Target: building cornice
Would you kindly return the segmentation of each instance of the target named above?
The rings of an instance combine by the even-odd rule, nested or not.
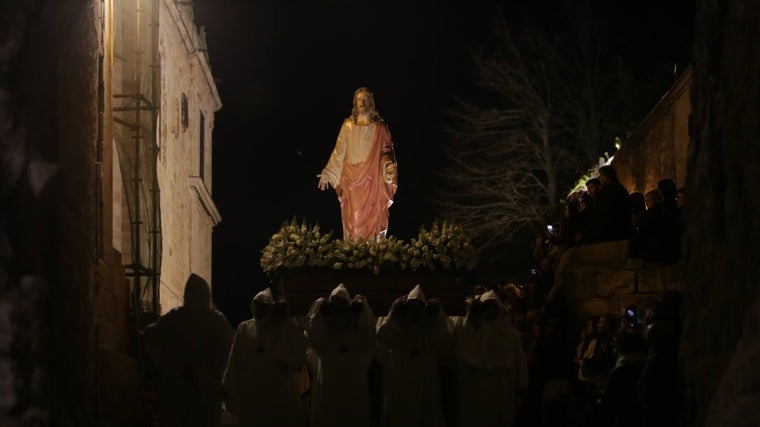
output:
[[[218,111],[222,106],[222,102],[215,83],[213,77],[205,52],[206,51],[197,50],[190,55],[195,56],[197,62],[203,73],[210,93],[214,101],[213,112]]]
[[[184,19],[185,14],[180,11],[174,0],[163,0],[166,7],[172,20],[176,26],[186,48],[188,55],[196,60],[200,69],[201,69],[210,94],[214,101],[214,111],[217,111],[223,106],[207,58],[205,46],[201,46],[200,36],[194,23]]]
[[[197,197],[198,200],[204,212],[205,212],[212,223],[212,227],[218,225],[221,220],[221,215],[216,206],[211,195],[206,186],[202,178],[198,176],[188,176],[188,185]]]

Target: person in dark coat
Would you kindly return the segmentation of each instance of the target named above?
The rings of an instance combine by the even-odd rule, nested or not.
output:
[[[183,427],[214,427],[219,425],[221,411],[222,389],[222,378],[233,337],[233,331],[224,315],[211,306],[211,292],[208,283],[200,276],[192,273],[187,280],[184,293],[184,304],[167,312],[157,321],[146,327],[143,336],[145,351],[158,368],[160,377],[159,396],[159,425]]]
[[[645,335],[648,352],[646,361],[639,379],[638,386],[639,399],[641,403],[641,427],[661,427],[678,425],[679,401],[677,397],[681,392],[678,377],[676,334],[671,322],[660,320],[649,324],[645,331]]]
[[[615,339],[615,346],[618,356],[614,367],[610,370],[603,394],[598,401],[593,425],[597,427],[641,427],[641,406],[637,390],[637,386],[646,358],[646,345],[642,334],[639,330],[626,328],[619,331]]]
[[[599,168],[599,179],[602,184],[591,211],[585,239],[586,243],[596,243],[610,241],[627,240],[631,235],[632,229],[630,196],[625,187],[618,181],[615,169],[608,164]]]

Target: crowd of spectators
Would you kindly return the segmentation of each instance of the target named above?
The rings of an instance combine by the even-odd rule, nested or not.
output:
[[[629,240],[629,258],[638,261],[673,262],[681,259],[681,243],[684,227],[685,192],[683,188],[677,189],[674,181],[669,178],[660,179],[656,188],[649,190],[644,194],[637,192],[630,193],[618,180],[615,169],[609,165],[600,167],[598,178],[591,178],[586,183],[586,190],[574,192],[565,199],[564,212],[560,222],[552,227],[552,232],[540,242],[543,247],[536,249],[543,255],[553,252],[559,254],[570,247],[612,241]]]
[[[681,393],[677,365],[678,345],[680,334],[680,292],[666,291],[660,300],[647,307],[629,306],[623,313],[607,313],[587,319],[576,319],[568,312],[561,289],[554,289],[555,274],[563,253],[571,247],[611,241],[629,241],[629,266],[644,262],[674,262],[681,258],[681,241],[684,225],[685,192],[670,179],[660,179],[657,188],[644,193],[629,193],[619,181],[612,166],[602,166],[598,177],[587,180],[586,190],[571,194],[566,200],[562,221],[547,228],[545,236],[536,239],[534,250],[535,267],[519,281],[501,287],[505,300],[509,302],[511,317],[521,335],[528,359],[530,380],[525,402],[518,415],[518,426],[567,426],[590,427],[623,426],[677,426]],[[572,326],[583,324],[577,331]]]
[[[677,362],[681,324],[681,293],[668,290],[656,301],[645,307],[628,306],[622,313],[611,312],[585,319],[577,319],[568,310],[563,294],[559,289],[551,293],[553,271],[546,262],[535,268],[528,281],[499,286],[500,294],[508,309],[509,315],[519,334],[527,359],[529,381],[522,403],[517,412],[516,426],[558,426],[596,427],[621,426],[677,426],[681,393]],[[583,325],[578,331],[574,329],[579,323]]]

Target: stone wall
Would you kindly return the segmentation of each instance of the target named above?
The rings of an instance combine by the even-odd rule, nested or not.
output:
[[[688,123],[691,111],[690,98],[690,87],[692,79],[692,70],[690,66],[681,75],[669,90],[641,123],[630,137],[623,142],[621,149],[616,152],[612,161],[621,182],[630,192],[640,192],[644,194],[648,191],[657,188],[657,182],[662,178],[672,178],[680,188],[685,183],[687,151],[689,143]]]
[[[686,412],[689,425],[730,426],[760,425],[760,375],[756,365],[760,351],[760,296],[758,289],[757,257],[760,252],[760,194],[756,181],[760,170],[760,110],[758,104],[760,96],[760,56],[757,42],[760,38],[760,9],[754,0],[699,0],[697,9],[692,94],[692,141],[689,153],[686,184],[689,201],[685,247],[687,275],[684,334],[682,339],[683,363],[689,400]]]
[[[190,273],[196,273],[211,283],[211,231],[221,218],[211,198],[211,141],[214,113],[222,106],[212,78],[205,51],[205,43],[193,21],[192,6],[178,4],[169,0],[160,0],[159,28],[159,51],[161,58],[161,120],[159,132],[160,149],[158,170],[161,195],[161,211],[163,244],[160,297],[162,313],[181,305],[185,282]],[[187,118],[183,120],[183,97],[187,105]],[[201,140],[205,146],[201,151]]]
[[[97,196],[99,192],[97,171],[98,111],[98,41],[96,12],[99,8],[95,1],[68,1],[66,6],[78,8],[79,12],[68,29],[62,29],[59,53],[54,55],[56,65],[51,82],[42,85],[56,92],[52,105],[41,99],[39,106],[49,105],[53,109],[51,118],[57,129],[58,160],[61,171],[59,193],[59,272],[53,307],[53,349],[70,349],[55,359],[57,386],[61,386],[57,411],[70,411],[72,418],[85,420],[93,419],[95,409],[90,403],[96,400],[95,385],[96,371],[92,295],[95,290],[99,251]],[[50,1],[47,5],[54,9],[64,8]]]
[[[586,319],[608,313],[621,314],[628,305],[635,305],[640,309],[644,309],[659,298],[663,291],[670,290],[684,291],[684,275],[682,263],[657,263],[647,262],[635,269],[627,269],[628,249],[628,241],[615,241],[570,248],[562,255],[555,278],[554,293],[563,292],[570,311],[577,321],[576,330],[580,330]]]
[[[2,45],[2,82],[12,84],[2,88],[3,131],[12,130],[14,136],[3,135],[2,230],[0,237],[3,259],[0,277],[0,305],[9,316],[0,316],[1,343],[13,345],[13,352],[3,352],[0,424],[44,425],[53,419],[60,425],[82,425],[94,419],[96,366],[94,362],[96,333],[93,323],[92,297],[97,282],[100,232],[98,210],[99,179],[98,76],[99,35],[96,26],[99,2],[88,0],[4,2],[2,6]]]

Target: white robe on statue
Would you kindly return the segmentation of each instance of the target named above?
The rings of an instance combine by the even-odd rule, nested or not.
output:
[[[397,308],[395,303],[388,316],[384,319],[378,328],[378,344],[382,354],[380,358],[384,363],[383,383],[384,387],[383,427],[438,427],[444,425],[441,390],[441,365],[447,361],[451,352],[451,335],[446,316],[441,307],[435,314],[424,313],[418,321],[406,321],[399,319],[394,312]],[[416,299],[425,304],[425,297],[418,284],[406,297],[407,301]]]
[[[304,427],[306,418],[299,390],[300,369],[305,359],[307,341],[301,328],[290,318],[274,319],[270,312],[267,317],[260,319],[254,318],[240,323],[234,338],[224,379],[224,385],[228,392],[226,401],[229,409],[237,416],[241,427]],[[261,292],[254,298],[271,305],[272,301],[271,294],[268,289]]]
[[[527,387],[528,375],[527,360],[517,330],[506,316],[503,309],[501,315],[495,319],[486,321],[477,327],[467,318],[462,318],[454,328],[455,351],[459,367],[460,399],[459,410],[459,425],[471,427],[510,427],[514,425],[516,408],[516,391]],[[494,298],[501,305],[498,297],[492,290],[477,297],[482,301]]]
[[[307,333],[310,346],[310,358],[314,375],[311,393],[310,427],[368,427],[370,423],[370,412],[368,372],[373,356],[375,345],[375,328],[376,320],[371,308],[365,300],[362,305],[362,313],[358,316],[348,315],[344,317],[333,314],[325,315],[320,307],[329,301],[325,298],[319,298],[313,304],[308,315]],[[331,293],[331,298],[351,300],[345,286],[341,284]]]

